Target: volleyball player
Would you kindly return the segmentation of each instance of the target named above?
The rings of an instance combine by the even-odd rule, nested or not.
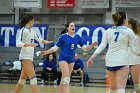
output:
[[[37,36],[35,32],[32,28],[32,27],[34,23],[34,17],[31,15],[25,15],[20,24],[20,31],[17,33],[19,33],[16,41],[16,45],[17,47],[21,47],[21,49],[20,53],[19,58],[22,64],[22,69],[19,81],[18,82],[15,89],[15,93],[19,93],[21,89],[25,83],[25,82],[27,78],[28,77],[30,81],[30,85],[32,90],[32,93],[40,93],[38,88],[37,85],[37,80],[33,65],[33,61],[34,53],[34,47],[35,47],[39,44],[35,43],[34,44],[34,40],[36,40],[42,43],[47,44],[52,42],[50,41],[48,41],[44,40]]]
[[[130,70],[132,77],[132,78],[134,85],[136,93],[140,93],[140,69],[139,71],[140,65],[140,56],[137,56],[130,52],[132,51],[129,51],[129,52],[129,58]],[[140,49],[140,25],[138,21],[134,19],[130,18],[128,21],[128,26],[132,29],[136,36],[139,40],[139,42],[137,44]]]
[[[59,87],[59,93],[69,93],[69,88],[70,76],[74,66],[75,57],[75,53],[78,43],[81,46],[84,51],[87,51],[93,48],[96,44],[96,42],[91,45],[90,45],[86,47],[86,44],[85,46],[81,38],[78,34],[75,34],[75,24],[72,22],[68,22],[66,25],[67,33],[61,35],[58,40],[55,46],[50,49],[46,51],[42,51],[41,54],[42,55],[44,55],[57,51],[60,46],[61,48],[61,50],[59,56],[59,66],[61,70],[62,74],[61,81]]]
[[[107,43],[109,44],[109,48],[107,52],[105,60],[106,60],[106,64],[107,74],[109,78],[109,80],[110,88],[109,93],[125,93],[125,89],[128,75],[129,71],[128,60],[128,46],[130,46],[130,50],[137,55],[139,55],[140,54],[140,50],[135,46],[135,42],[136,40],[135,35],[131,29],[126,27],[127,25],[128,27],[128,21],[127,14],[124,12],[119,12],[112,14],[112,16],[114,23],[115,26],[114,26],[110,28],[106,31],[104,33],[102,41],[98,48],[96,50],[87,62],[88,67],[89,66],[92,66],[92,63],[95,57],[106,47]]]

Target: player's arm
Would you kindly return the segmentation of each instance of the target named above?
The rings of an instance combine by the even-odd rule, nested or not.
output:
[[[42,56],[45,55],[52,53],[58,50],[60,46],[61,48],[63,41],[62,36],[60,37],[59,38],[55,46],[46,51],[41,51],[41,54]]]
[[[48,44],[53,42],[54,41],[50,41],[44,40],[40,37],[34,32],[34,36],[35,40],[36,40],[41,43],[44,44]]]
[[[84,51],[87,51],[93,48],[97,45],[97,42],[95,42],[90,45],[89,46],[83,45],[82,48]]]
[[[95,48],[93,47],[97,45],[97,42],[95,42],[92,44],[88,46],[85,45],[81,37],[79,37],[80,41],[79,39],[79,44],[85,52],[86,51],[87,51],[93,48]]]
[[[102,50],[106,47],[107,43],[107,31],[105,31],[103,35],[102,41],[98,48],[97,48],[93,54],[87,62],[87,68],[89,64],[91,67],[92,65],[93,59],[99,54],[101,54],[99,53],[103,51]]]
[[[41,51],[41,55],[44,56],[42,55],[47,55],[54,52],[58,50],[59,47],[55,45],[55,46],[46,51]]]
[[[140,45],[139,41],[140,43],[138,36],[137,38],[133,32],[132,30],[129,34],[129,46],[132,53],[134,53],[134,54],[139,56],[140,54],[139,45]]]

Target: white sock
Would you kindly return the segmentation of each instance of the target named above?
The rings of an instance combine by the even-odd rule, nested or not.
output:
[[[125,89],[123,88],[117,90],[118,92],[119,93],[125,93]]]

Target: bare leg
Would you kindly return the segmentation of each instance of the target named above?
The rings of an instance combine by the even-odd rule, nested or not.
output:
[[[128,78],[129,68],[130,67],[126,66],[120,69],[121,70],[116,71],[117,85],[118,92],[121,93],[125,93],[125,89],[127,80]]]
[[[70,77],[73,70],[74,64],[74,63],[70,63],[72,64],[69,64],[69,71]]]
[[[61,81],[62,81],[62,78],[67,77],[69,77],[70,76],[69,71],[68,63],[65,61],[61,61],[60,63],[59,61],[59,66],[62,73]],[[63,84],[61,83],[63,82],[60,82],[59,88],[58,92],[61,93],[69,93],[68,86]]]
[[[106,70],[109,80],[109,84],[110,90],[109,88],[109,93],[117,93],[117,85],[116,76],[116,72],[114,71],[110,71]],[[107,91],[107,93],[108,93],[108,92]]]
[[[23,67],[22,69],[20,77],[20,80],[25,80],[26,82],[27,76],[27,75]],[[15,93],[19,93],[22,88],[24,85],[22,84],[19,83],[21,82],[18,82],[15,88]]]
[[[70,76],[68,77],[71,77],[71,73],[72,73],[74,65],[74,61],[73,63],[69,64],[69,72]],[[69,87],[68,85],[68,89],[69,91]]]
[[[140,69],[140,64],[136,64],[138,65],[132,66],[131,65],[130,69],[133,81],[134,85],[137,84],[139,85],[140,83],[139,79],[140,77],[140,72],[139,67]],[[135,89],[136,91],[136,93],[140,93],[140,89]]]
[[[62,61],[58,63],[60,64],[59,65],[62,73],[62,76],[61,81],[62,79],[62,78],[66,77],[70,77],[70,75],[73,69],[74,63],[70,64],[66,63],[68,62]],[[59,88],[58,92],[61,93],[69,93],[69,86],[67,85],[62,84],[62,81],[59,86]]]
[[[25,59],[24,61],[23,59],[22,65],[23,63],[23,68],[24,68],[26,72],[28,77],[30,78],[28,79],[34,78],[32,77],[36,76],[34,69],[33,64],[31,60]],[[31,85],[32,93],[40,93],[38,87],[36,83],[35,85]]]

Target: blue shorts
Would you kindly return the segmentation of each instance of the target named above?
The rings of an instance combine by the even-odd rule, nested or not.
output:
[[[73,68],[73,70],[78,70],[80,68]]]
[[[109,71],[116,71],[121,69],[122,68],[126,66],[118,66],[110,67],[106,66],[106,69]]]
[[[80,68],[73,68],[73,70],[78,70]],[[83,70],[83,68],[80,69]]]
[[[59,56],[59,62],[62,61],[66,61],[68,64],[73,63],[75,62],[75,58],[73,57],[67,57]]]

